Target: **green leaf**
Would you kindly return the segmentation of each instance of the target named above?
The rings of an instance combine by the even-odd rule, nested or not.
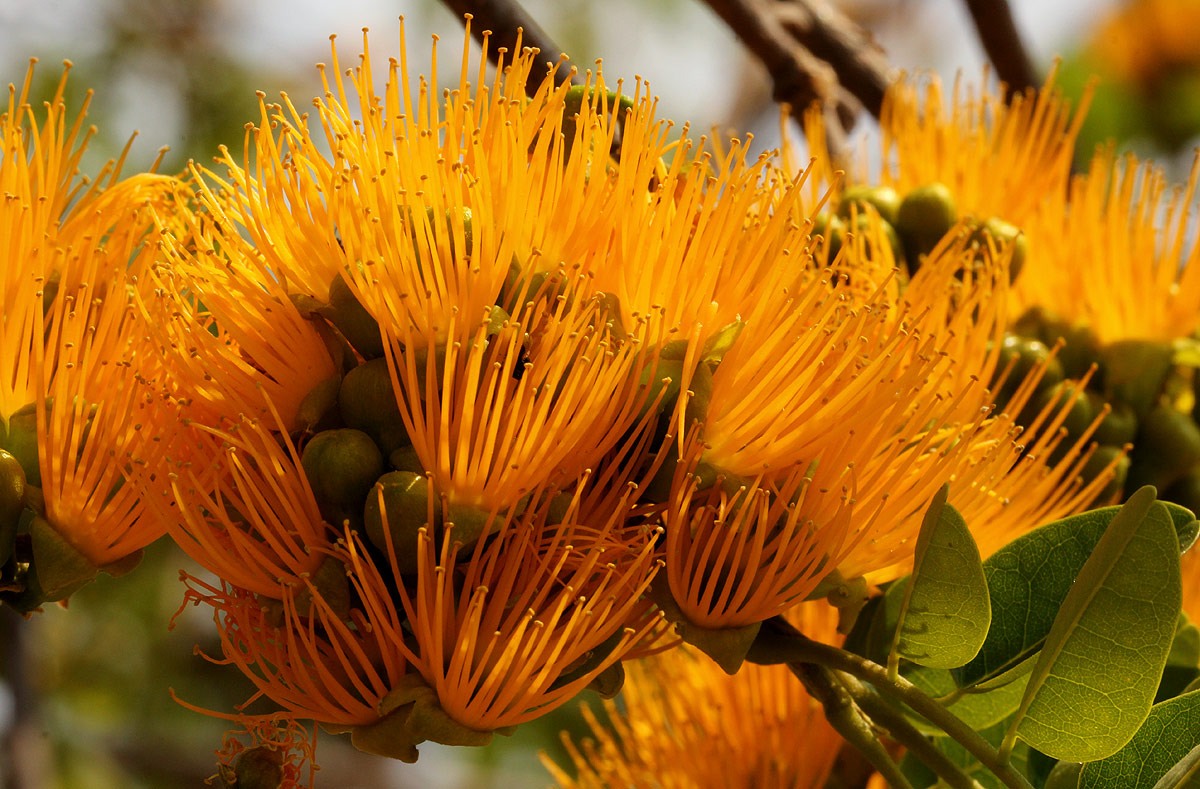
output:
[[[1016,734],[1033,747],[1060,760],[1090,761],[1114,754],[1131,739],[1148,715],[1170,646],[1181,605],[1182,588],[1176,531],[1168,510],[1156,501],[1153,487],[1140,488],[1117,513],[1079,573],[1051,627],[1006,741]]]
[[[899,615],[899,623],[892,649],[893,653],[924,666],[949,669],[961,666],[975,657],[985,640],[991,621],[990,599],[978,549],[961,515],[947,503],[948,485],[943,485],[931,502],[925,514],[915,547],[913,571]]]
[[[1194,692],[1155,705],[1144,723],[1129,743],[1108,758],[1085,765],[1081,776],[1080,789],[1102,789],[1119,786],[1123,789],[1153,789],[1159,780],[1190,753],[1200,742],[1200,692]]]
[[[1039,649],[1077,575],[1103,533],[1120,508],[1108,507],[1059,520],[1043,526],[1015,540],[995,553],[983,563],[991,601],[992,624],[980,653],[968,664],[954,671],[960,686],[967,687],[1001,675],[1027,659]],[[1194,540],[1196,521],[1191,512],[1174,504],[1159,502],[1165,506],[1175,526],[1181,545]]]
[[[942,702],[954,715],[974,729],[979,730],[992,726],[1008,718],[1018,707],[1022,699],[1028,678],[1027,674],[989,692],[963,694],[955,700]],[[952,673],[948,670],[909,665],[900,674],[932,698],[941,698],[952,694],[957,690]],[[912,713],[910,722],[924,733],[934,736],[946,736],[945,732],[918,715]]]
[[[1152,789],[1197,789],[1200,785],[1200,744],[1193,748],[1162,777]]]

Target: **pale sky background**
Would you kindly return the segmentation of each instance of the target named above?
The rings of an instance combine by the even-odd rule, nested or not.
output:
[[[649,3],[639,0],[525,0],[524,6],[559,45],[566,47],[583,68],[602,56],[607,78],[645,76],[661,99],[662,115],[703,130],[728,120],[742,88],[743,69],[758,67],[729,30],[701,3],[695,0]],[[461,27],[453,14],[431,0],[240,0],[216,0],[215,45],[263,78],[258,87],[273,97],[284,87],[299,104],[321,91],[313,63],[328,60],[328,35],[338,33],[344,59],[351,63],[358,52],[362,26],[370,27],[380,69],[398,50],[398,15],[406,16],[410,62],[414,71],[428,71],[430,33],[442,37],[440,69],[447,74],[459,64]],[[102,27],[112,0],[0,0],[0,84],[21,80],[28,57],[36,55],[49,70],[65,57],[80,60],[97,55],[101,44],[93,32]],[[900,19],[875,33],[894,63],[904,69],[933,69],[949,80],[960,70],[969,76],[978,74],[985,59],[960,0],[896,0]],[[115,107],[104,131],[118,140],[139,129],[133,164],[149,160],[160,145],[178,145],[187,133],[171,91],[170,64],[155,61],[113,85],[100,85],[97,100]],[[1018,23],[1039,66],[1071,47],[1116,0],[1011,0]],[[761,129],[763,145],[771,145],[775,124],[764,118]],[[169,8],[188,0],[161,0],[155,8]],[[855,4],[878,8],[889,4],[859,0]]]

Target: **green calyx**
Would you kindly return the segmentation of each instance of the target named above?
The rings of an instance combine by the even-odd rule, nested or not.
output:
[[[422,528],[432,528],[428,518],[429,486],[425,476],[408,471],[393,471],[380,476],[366,497],[363,515],[364,525],[369,539],[375,547],[387,552],[389,540],[400,572],[406,574],[416,573],[418,566],[419,533]]]
[[[347,427],[361,431],[371,437],[383,455],[388,456],[409,443],[392,384],[389,366],[386,359],[378,358],[367,361],[350,371],[341,382],[337,398],[343,421]]]
[[[927,255],[954,226],[958,219],[957,205],[953,195],[946,185],[934,182],[914,189],[903,198],[897,210],[895,228],[903,243],[907,260],[914,265],[918,265],[921,255]]]
[[[650,596],[662,611],[666,619],[674,624],[681,638],[707,655],[731,676],[737,673],[745,659],[761,627],[761,621],[749,625],[729,628],[711,628],[698,625],[690,621],[671,593],[665,574],[659,574],[651,583]]]
[[[380,719],[374,723],[348,727],[353,745],[361,751],[413,763],[418,757],[416,746],[426,741],[455,746],[481,746],[490,744],[494,732],[471,729],[457,722],[443,710],[435,692],[419,675],[410,674],[403,676],[393,689],[380,700],[378,707]]]
[[[42,602],[53,602],[65,599],[94,578],[99,569],[62,537],[46,519],[36,515],[29,524],[32,549],[32,568],[36,577],[36,587]]]
[[[562,126],[561,127],[564,140],[564,162],[570,159],[577,133],[578,116],[585,103],[595,104],[598,113],[613,113],[622,130],[624,126],[625,113],[634,107],[633,100],[612,91],[601,93],[594,87],[586,86],[573,86],[567,92],[564,98]],[[616,137],[613,145],[619,144],[620,138]]]
[[[360,430],[344,428],[323,431],[317,434],[305,445],[301,458],[301,462],[323,518],[332,525],[339,526],[346,520],[357,523],[367,493],[383,471],[383,457],[371,437]]]

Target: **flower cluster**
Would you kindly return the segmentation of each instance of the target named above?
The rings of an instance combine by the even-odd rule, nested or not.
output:
[[[1166,472],[1124,446],[1134,437],[1195,431],[1173,351],[1151,391],[1122,342],[1159,342],[1193,333],[1199,289],[1182,229],[1190,191],[1169,205],[1167,243],[1152,225],[1163,194],[1157,175],[1105,159],[1071,183],[1068,167],[1078,120],[1050,85],[1006,105],[997,94],[958,95],[946,116],[940,89],[895,85],[883,116],[886,169],[880,182],[840,183],[813,127],[814,164],[796,171],[787,150],[754,156],[751,139],[718,144],[659,119],[646,85],[608,87],[599,70],[564,81],[565,61],[542,72],[536,51],[503,52],[493,73],[485,51],[446,88],[433,76],[411,85],[403,51],[377,87],[365,35],[361,60],[344,72],[335,50],[312,114],[263,97],[243,148],[175,179],[151,174],[76,184],[81,126],[68,127],[60,91],[41,123],[14,88],[4,120],[0,221],[6,227],[0,389],[0,600],[25,612],[68,595],[100,569],[117,573],[162,532],[212,575],[186,578],[185,603],[211,608],[226,663],[248,676],[272,710],[232,715],[257,743],[225,771],[261,769],[297,782],[310,720],[367,751],[412,762],[422,741],[478,746],[567,702],[588,686],[615,695],[630,660],[690,644],[631,672],[626,722],[591,751],[576,752],[581,785],[683,768],[681,752],[748,769],[744,781],[812,784],[829,770],[832,732],[782,668],[737,674],[765,619],[801,615],[810,635],[833,640],[832,609],[796,606],[823,597],[851,621],[868,588],[906,573],[926,505],[945,484],[986,555],[1028,529],[1114,496],[1123,479]],[[725,751],[696,744],[730,730],[750,738]],[[750,760],[751,745],[795,761]],[[1176,462],[1167,485],[1193,484]],[[699,714],[717,696],[725,717]],[[643,744],[645,725],[670,733]]]

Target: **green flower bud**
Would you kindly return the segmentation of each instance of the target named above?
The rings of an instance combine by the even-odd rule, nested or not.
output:
[[[1142,415],[1154,407],[1163,391],[1174,361],[1174,349],[1170,343],[1147,340],[1123,340],[1108,345],[1102,352],[1105,393],[1109,400],[1127,403],[1137,415]]]
[[[383,357],[367,361],[348,373],[342,381],[338,397],[338,402],[343,420],[347,427],[362,431],[371,437],[385,456],[409,443],[393,387],[388,362]]]
[[[14,456],[0,448],[0,567],[5,564],[13,552],[15,539],[19,522],[24,511],[27,487],[25,474],[20,464]]]
[[[36,407],[34,403],[29,403],[18,410],[9,419],[6,431],[0,422],[0,445],[17,460],[24,472],[27,484],[41,488],[41,481],[37,432]]]
[[[410,445],[398,448],[389,454],[389,464],[394,470],[401,471],[410,471],[420,475],[425,473],[421,460],[415,448]]]
[[[231,783],[229,777],[225,778],[230,789],[279,789],[283,782],[283,752],[279,749],[265,744],[243,751],[237,758],[233,772]]]
[[[994,217],[987,220],[973,232],[969,240],[981,247],[987,247],[989,238],[1000,249],[1011,246],[1012,250],[1012,256],[1010,261],[1009,280],[1014,282],[1025,264],[1027,258],[1029,246],[1028,238],[1017,226],[998,218]]]
[[[42,284],[43,313],[48,314],[56,298],[60,288],[61,280],[61,270],[55,269],[49,275]]]
[[[311,615],[314,592],[329,608],[337,616],[342,619],[348,618],[351,606],[350,593],[350,585],[345,566],[342,562],[327,555],[310,578],[313,589],[305,587],[295,595],[295,609],[302,617]],[[276,626],[282,626],[282,606],[279,607],[280,620]]]
[[[1193,466],[1200,464],[1200,430],[1188,415],[1165,403],[1159,403],[1142,417],[1132,456],[1128,480],[1129,489],[1133,490],[1148,484],[1153,485],[1160,490],[1165,490]]]
[[[1110,403],[1111,411],[1102,421],[1092,437],[1098,444],[1120,447],[1135,440],[1138,428],[1138,422],[1137,417],[1132,408],[1123,402]]]
[[[364,498],[383,470],[383,458],[377,446],[365,432],[352,429],[335,429],[318,432],[304,447],[301,462],[323,517],[331,525],[340,526],[346,518],[355,523],[362,510]]]
[[[1122,455],[1122,448],[1115,446],[1099,446],[1083,467],[1081,474],[1085,481],[1090,481],[1095,478],[1116,458],[1120,457],[1114,469],[1114,476],[1097,495],[1094,502],[1096,506],[1110,501],[1124,489],[1130,466],[1130,457]]]
[[[1076,439],[1088,428],[1103,406],[1103,401],[1096,393],[1085,390],[1076,398],[1063,423],[1071,439]],[[1053,401],[1055,413],[1060,412],[1079,388],[1075,381],[1063,381],[1049,388],[1040,390],[1027,414],[1023,413],[1022,417],[1029,420],[1021,422],[1026,425],[1040,412]]]
[[[1012,367],[1003,383],[995,393],[996,402],[1002,405],[1008,402],[1021,384],[1037,365],[1048,362],[1037,389],[1038,393],[1057,385],[1064,380],[1064,370],[1056,359],[1050,359],[1050,350],[1040,341],[1010,334],[1003,341],[999,355],[995,376],[991,384],[994,388],[1000,376],[1011,363]]]
[[[300,429],[306,431],[313,431],[329,420],[327,418],[336,402],[342,378],[340,374],[335,374],[319,383],[306,394],[299,404],[296,415],[296,426]]]
[[[1193,467],[1184,474],[1162,493],[1160,498],[1180,505],[1190,510],[1194,513],[1200,510],[1200,467]]]
[[[895,224],[901,201],[896,191],[891,186],[873,186],[861,184],[848,187],[842,194],[837,210],[838,215],[845,218],[850,218],[852,214],[852,207],[857,205],[859,213],[864,213],[866,205],[872,206],[882,219],[890,225]]]
[[[591,103],[597,92],[596,88],[587,86],[574,86],[567,91],[564,99],[562,129],[564,140],[564,163],[569,158],[572,151],[577,129],[577,117],[586,102]],[[621,128],[624,126],[626,111],[634,107],[633,100],[610,90],[601,96],[598,103],[598,112],[612,112]],[[619,137],[614,137],[614,145],[619,144]]]
[[[1051,770],[1045,781],[1044,789],[1075,789],[1079,785],[1083,764],[1064,761],[1059,761]]]
[[[914,189],[906,195],[897,210],[895,228],[903,242],[907,259],[912,265],[919,265],[920,256],[929,253],[957,222],[958,216],[956,201],[948,188],[942,183],[932,183]]]
[[[388,533],[400,572],[408,574],[417,572],[417,554],[419,530],[424,527],[434,527],[428,521],[428,503],[429,489],[427,477],[408,471],[394,471],[381,475],[366,497],[363,515],[365,529],[370,540],[377,548],[386,551]],[[386,524],[383,516],[386,511]]]
[[[649,388],[638,419],[655,404],[655,400],[662,394],[657,403],[656,412],[660,414],[673,408],[680,394],[683,369],[683,361],[660,359],[657,364],[644,368],[640,375],[639,386]]]
[[[846,220],[838,216],[821,213],[815,219],[813,231],[813,237],[822,236],[827,250],[826,264],[832,264],[839,254],[844,243],[847,230]]]
[[[447,528],[453,525],[453,539],[461,544],[463,548],[468,548],[474,545],[479,538],[499,527],[502,516],[494,518],[487,512],[480,509],[459,503],[449,502],[444,518],[444,523]]]
[[[346,282],[344,274],[338,274],[331,283],[329,291],[329,305],[321,309],[321,313],[337,328],[358,353],[366,359],[376,358],[383,355],[383,340],[378,322],[367,310],[357,298]]]
[[[884,221],[880,223],[883,233],[897,263],[904,263],[906,260],[904,247],[893,225]],[[853,226],[852,232],[861,235],[869,234],[872,230],[872,220],[867,214],[859,214]]]

